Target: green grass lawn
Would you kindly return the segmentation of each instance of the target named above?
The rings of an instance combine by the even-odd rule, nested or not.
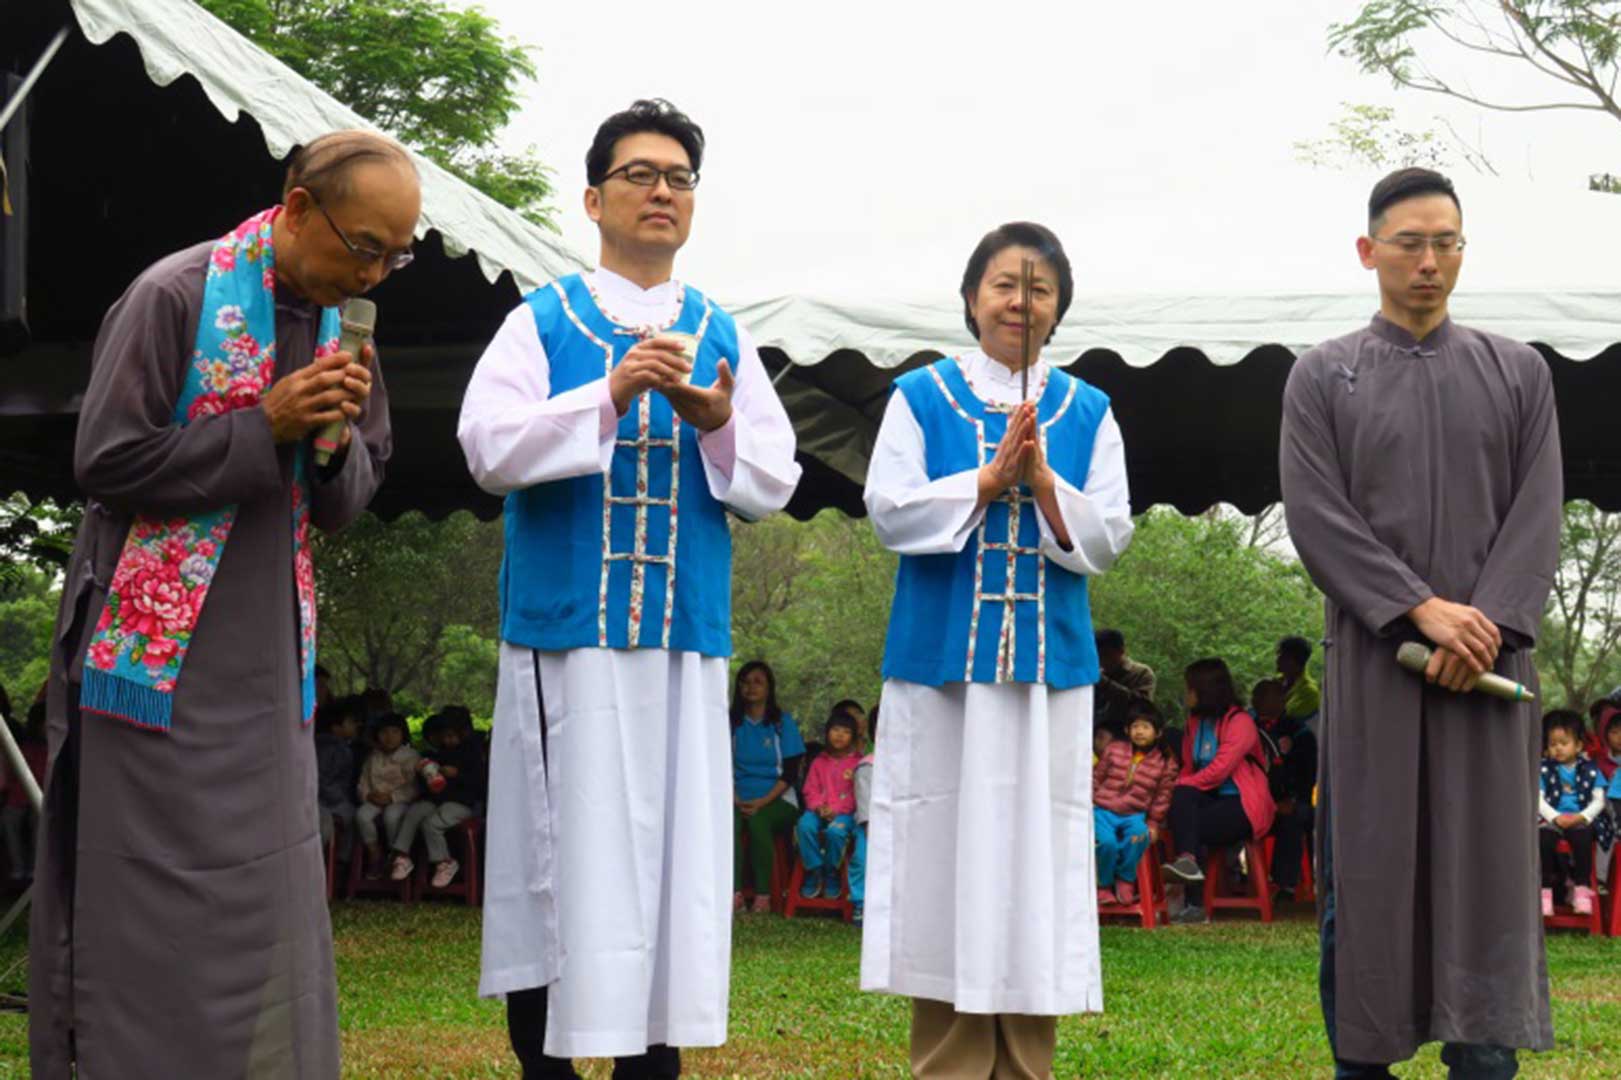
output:
[[[1287,1078],[1330,1075],[1317,1009],[1315,931],[1308,909],[1298,908],[1269,927],[1235,918],[1204,927],[1144,931],[1110,926],[1102,931],[1106,1013],[1060,1021],[1057,1077]],[[477,912],[449,905],[351,902],[333,907],[346,1077],[518,1077],[507,1043],[501,1003],[477,1000],[479,921]],[[851,1079],[906,1076],[907,1001],[857,992],[858,932],[832,920],[747,916],[736,927],[728,1045],[684,1054],[688,1076]],[[1557,932],[1548,941],[1558,1048],[1546,1055],[1524,1055],[1522,1077],[1621,1078],[1621,942]],[[27,1076],[25,1019],[0,1014],[0,1076]],[[1403,1077],[1442,1077],[1444,1073],[1433,1047],[1396,1072]],[[16,931],[0,948],[0,971],[18,961],[24,945]],[[586,1076],[606,1078],[607,1063],[589,1062],[581,1067]],[[14,971],[0,985],[12,989],[21,981]]]

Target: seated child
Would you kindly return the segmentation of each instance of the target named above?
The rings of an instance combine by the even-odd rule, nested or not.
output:
[[[855,827],[854,771],[858,762],[855,721],[845,712],[839,711],[828,719],[825,730],[826,748],[811,765],[804,786],[805,809],[796,828],[797,842],[804,873],[801,895],[809,899],[820,895],[828,899],[837,899],[842,891],[839,872],[846,846]]]
[[[428,718],[423,727],[423,737],[429,748],[423,752],[416,770],[428,792],[408,810],[392,845],[395,855],[390,877],[398,881],[408,877],[415,867],[409,855],[418,827],[422,829],[428,857],[434,868],[432,886],[439,889],[449,885],[461,867],[458,861],[450,857],[446,832],[474,815],[485,795],[481,748],[466,736],[464,725],[441,713]]]
[[[1541,764],[1539,842],[1542,871],[1541,905],[1544,916],[1553,914],[1557,890],[1562,893],[1566,882],[1557,847],[1562,839],[1570,848],[1571,907],[1576,914],[1591,915],[1595,900],[1591,884],[1594,839],[1608,848],[1610,840],[1610,822],[1605,813],[1605,794],[1602,775],[1593,763],[1579,756],[1583,725],[1580,715],[1570,710],[1553,710],[1544,719],[1545,756]]]
[[[323,845],[334,842],[335,822],[340,821],[345,825],[345,842],[336,853],[338,861],[348,862],[353,842],[356,809],[352,744],[360,729],[360,709],[358,698],[336,698],[319,707],[316,715],[314,739],[317,763],[319,831]]]
[[[374,727],[376,745],[365,761],[357,787],[362,803],[356,814],[356,827],[366,852],[366,878],[373,879],[381,877],[383,852],[377,826],[378,818],[382,818],[385,835],[392,844],[410,804],[417,799],[419,790],[415,774],[420,754],[409,745],[409,730],[405,719],[397,713],[386,713],[377,720]]]
[[[1133,700],[1127,710],[1127,739],[1111,741],[1103,750],[1093,772],[1094,820],[1099,905],[1137,902],[1136,883],[1138,863],[1144,850],[1155,840],[1164,824],[1179,771],[1178,757],[1164,737],[1163,721],[1157,709],[1147,701]]]

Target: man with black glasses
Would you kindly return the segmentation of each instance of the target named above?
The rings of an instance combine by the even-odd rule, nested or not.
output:
[[[259,212],[225,235],[169,255],[141,274],[108,313],[97,338],[73,462],[88,502],[62,592],[48,695],[50,752],[31,935],[30,1038],[33,1075],[147,1077],[337,1077],[339,1048],[332,948],[315,799],[316,616],[310,528],[338,529],[360,513],[380,485],[391,444],[388,410],[371,356],[339,352],[339,306],[407,264],[421,198],[413,160],[397,143],[365,131],[341,131],[312,140],[292,157],[281,205]],[[312,434],[341,421],[338,455],[323,467],[313,463]],[[89,259],[112,237],[85,246]]]
[[[746,332],[700,292],[673,279],[673,262],[690,229],[704,143],[701,128],[665,101],[639,101],[602,124],[588,153],[584,208],[601,232],[600,269],[538,288],[508,317],[478,364],[464,401],[458,432],[473,475],[483,489],[506,496],[506,554],[500,581],[502,638],[489,794],[489,849],[480,994],[506,996],[511,1041],[527,1078],[576,1076],[570,1058],[614,1056],[616,1078],[675,1077],[680,1069],[679,1046],[719,1046],[726,1031],[732,882],[731,769],[726,704],[730,642],[730,544],[726,510],[752,520],[784,507],[798,480],[793,430]]]
[[[1536,776],[1541,743],[1535,706],[1470,693],[1484,671],[1535,684],[1531,653],[1558,558],[1562,481],[1559,437],[1549,369],[1535,349],[1451,322],[1447,308],[1465,250],[1460,201],[1449,180],[1426,169],[1404,169],[1381,180],[1370,196],[1368,233],[1356,242],[1364,266],[1377,273],[1382,303],[1370,326],[1301,355],[1285,391],[1281,455],[1283,494],[1292,541],[1327,601],[1317,833],[1323,886],[1321,996],[1338,1077],[1389,1077],[1388,1063],[1407,1059],[1425,1042],[1440,1041],[1452,1077],[1505,1078],[1516,1074],[1516,1048],[1547,1050],[1553,1045],[1539,903]],[[1422,679],[1394,663],[1398,645],[1411,639],[1435,647]]]

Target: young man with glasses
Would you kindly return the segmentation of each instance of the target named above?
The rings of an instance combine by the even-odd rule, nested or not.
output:
[[[1291,538],[1327,603],[1317,831],[1323,892],[1320,992],[1338,1077],[1389,1077],[1388,1063],[1408,1059],[1423,1042],[1440,1041],[1452,1077],[1499,1078],[1516,1074],[1516,1048],[1547,1050],[1553,1045],[1539,900],[1535,777],[1541,750],[1536,708],[1470,692],[1483,671],[1535,685],[1531,654],[1558,556],[1563,472],[1549,367],[1532,347],[1451,322],[1447,303],[1463,263],[1461,204],[1449,180],[1426,169],[1404,169],[1381,180],[1370,197],[1368,234],[1356,242],[1364,266],[1376,272],[1382,303],[1370,326],[1304,353],[1290,374],[1284,401],[1280,475]],[[1396,646],[1409,639],[1434,645],[1434,658],[1422,679],[1395,665]]]
[[[731,569],[727,509],[748,520],[782,509],[799,479],[793,431],[746,331],[700,292],[673,279],[673,262],[689,233],[704,143],[701,129],[666,101],[641,101],[603,122],[588,153],[584,207],[601,234],[600,269],[536,289],[506,320],[477,366],[464,401],[458,433],[476,482],[506,499],[506,556],[501,577],[502,640],[490,780],[481,995],[506,995],[510,1038],[527,1078],[574,1077],[572,1057],[616,1056],[615,1078],[675,1077],[680,1069],[679,1046],[717,1046],[726,1038],[733,844],[727,707]]]
[[[315,612],[309,528],[338,529],[359,514],[378,489],[391,444],[388,409],[372,358],[337,351],[338,304],[375,286],[406,258],[421,206],[417,175],[407,151],[376,134],[345,130],[313,140],[292,157],[281,205],[259,212],[228,234],[167,256],[142,273],[108,313],[98,334],[77,437],[74,466],[88,502],[63,588],[48,694],[50,755],[31,930],[30,1042],[33,1076],[229,1077],[247,1073],[310,1077],[338,1075],[337,1006],[314,786]],[[341,420],[341,450],[325,468],[312,462],[311,434]]]

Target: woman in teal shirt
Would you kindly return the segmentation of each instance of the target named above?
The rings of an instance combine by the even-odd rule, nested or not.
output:
[[[796,723],[776,702],[774,673],[764,661],[747,662],[737,675],[730,712],[734,782],[734,833],[737,837],[734,861],[734,911],[741,911],[746,871],[752,874],[755,912],[770,911],[770,885],[776,837],[789,834],[799,814],[792,785],[806,749]]]

